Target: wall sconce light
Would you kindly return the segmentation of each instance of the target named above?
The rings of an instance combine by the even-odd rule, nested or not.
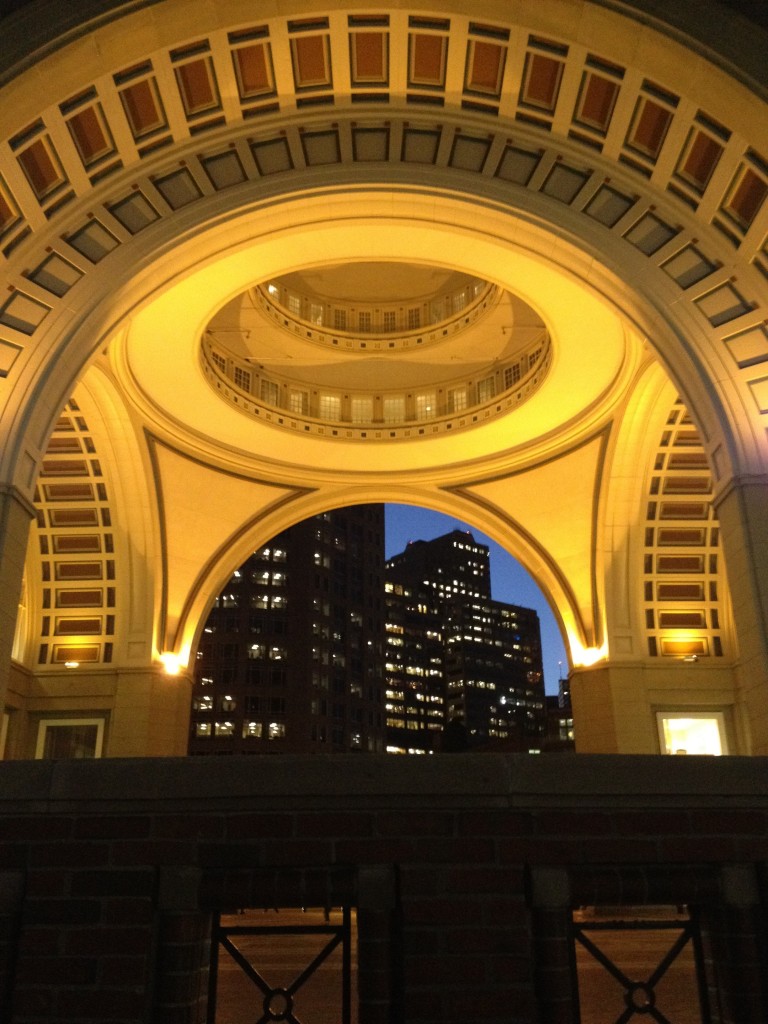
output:
[[[160,654],[159,659],[163,666],[166,674],[175,676],[180,674],[182,667],[182,660],[180,656],[173,652],[164,652]]]
[[[571,648],[573,663],[575,667],[590,667],[607,657],[607,648],[605,644],[600,647],[584,647],[577,642],[571,641]]]

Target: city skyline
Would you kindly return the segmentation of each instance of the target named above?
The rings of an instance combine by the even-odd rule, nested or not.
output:
[[[385,557],[389,558],[405,549],[409,541],[430,540],[456,529],[469,530],[477,542],[488,545],[491,565],[492,599],[535,609],[540,619],[545,690],[548,695],[557,695],[560,670],[566,673],[568,665],[564,644],[553,613],[542,592],[531,575],[508,551],[473,525],[448,515],[417,506],[387,503],[385,507]]]

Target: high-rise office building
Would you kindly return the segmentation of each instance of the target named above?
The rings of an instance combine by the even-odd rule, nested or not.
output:
[[[534,610],[492,600],[488,546],[477,543],[471,533],[456,530],[430,541],[415,541],[386,563],[387,628],[387,743],[391,750],[427,752],[446,742],[455,743],[454,729],[462,729],[469,747],[500,743],[522,749],[538,749],[545,727],[545,708],[539,620]],[[448,731],[438,740],[438,714]]]
[[[195,669],[189,749],[190,754],[281,753],[380,751],[384,749],[383,694],[383,592],[384,528],[383,505],[361,505],[326,512],[292,526],[254,553],[232,576],[216,598],[201,635]]]
[[[387,579],[385,586],[386,626],[386,651],[385,670],[386,692],[386,729],[387,749],[394,753],[428,753],[441,749],[445,717],[444,625],[441,606],[435,595],[419,585],[412,586]]]

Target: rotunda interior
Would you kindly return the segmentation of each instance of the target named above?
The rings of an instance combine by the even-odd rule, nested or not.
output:
[[[64,716],[102,718],[107,755],[183,753],[196,639],[217,589],[249,551],[292,523],[329,508],[381,499],[423,505],[469,522],[502,544],[532,573],[551,603],[567,645],[579,751],[658,753],[658,714],[720,714],[728,750],[743,754],[768,750],[765,516],[768,395],[768,168],[764,84],[719,56],[712,40],[687,41],[660,20],[595,4],[564,4],[559,22],[532,0],[511,11],[486,0],[469,15],[450,3],[437,18],[421,3],[382,15],[339,3],[322,15],[300,0],[256,19],[228,0],[213,5],[162,0],[143,12],[128,4],[102,4],[53,45],[20,14],[6,45],[15,47],[3,83],[0,225],[7,293],[0,309],[4,512],[3,562],[5,757],[33,757],[41,721]]]

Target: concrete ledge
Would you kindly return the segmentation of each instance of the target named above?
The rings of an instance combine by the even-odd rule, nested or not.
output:
[[[260,808],[317,805],[327,808],[337,805],[364,807],[374,797],[377,805],[482,806],[511,807],[600,805],[611,806],[703,806],[768,805],[768,758],[577,755],[487,755],[467,754],[416,758],[350,755],[303,757],[286,756],[207,758],[107,759],[94,761],[8,762],[0,765],[0,809],[6,812],[61,811],[66,804],[82,812],[148,807],[182,809],[186,804],[201,809],[209,800],[222,810],[253,804]]]

